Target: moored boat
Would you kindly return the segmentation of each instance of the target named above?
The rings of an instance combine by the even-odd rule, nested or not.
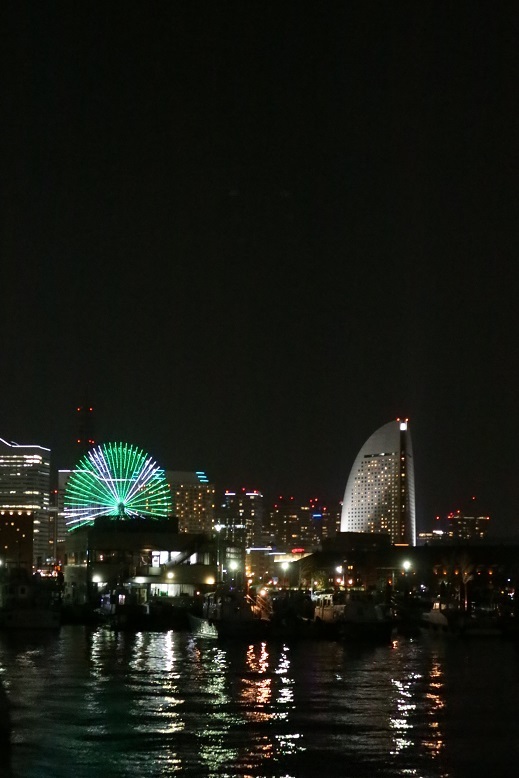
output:
[[[253,599],[245,593],[232,589],[222,589],[205,594],[202,605],[201,613],[189,612],[188,617],[191,630],[197,637],[252,639],[250,640],[264,639],[268,637],[271,624],[269,611],[266,604]]]
[[[379,644],[390,644],[395,628],[395,622],[390,610],[383,602],[377,600],[371,592],[365,591],[351,591],[347,599],[342,613],[338,621],[338,629],[340,638],[347,642]]]
[[[498,637],[504,634],[504,624],[501,616],[497,609],[486,610],[481,608],[476,608],[465,610],[456,604],[451,603],[445,604],[438,599],[433,604],[432,608],[422,615],[422,625],[425,630],[435,634],[454,635],[464,637]]]
[[[370,591],[362,590],[334,591],[331,590],[314,594],[314,622],[316,626],[316,633],[321,636],[355,642],[388,643],[391,638],[395,625],[390,609]]]
[[[52,592],[38,579],[32,578],[22,571],[18,571],[5,578],[0,585],[0,628],[7,630],[56,630],[60,628],[61,622],[59,603],[53,599]]]
[[[61,625],[61,620],[59,610],[50,607],[32,606],[7,607],[0,611],[0,627],[7,630],[59,630]]]

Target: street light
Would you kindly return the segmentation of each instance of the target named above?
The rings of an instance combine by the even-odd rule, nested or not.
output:
[[[404,573],[404,594],[406,598],[409,593],[409,589],[408,574],[411,568],[411,562],[405,559],[402,565]]]
[[[288,584],[288,581],[287,572],[289,568],[289,562],[285,562],[281,564],[281,565],[284,575],[283,579],[285,588]]]
[[[216,555],[217,581],[221,582],[223,579],[223,567],[221,549],[221,531],[225,526],[219,523],[214,525],[214,528],[217,534],[216,537]]]
[[[233,579],[236,578],[236,585],[240,584],[239,583],[237,570],[238,572],[239,568],[239,565],[237,561],[233,560],[229,562],[229,568],[231,572],[231,576]]]

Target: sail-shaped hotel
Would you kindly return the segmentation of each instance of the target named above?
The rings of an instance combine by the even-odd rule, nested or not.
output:
[[[347,482],[341,514],[340,532],[368,532],[389,534],[393,544],[416,545],[416,528],[414,474],[412,447],[408,420],[397,419],[384,425],[371,435],[357,455]]]

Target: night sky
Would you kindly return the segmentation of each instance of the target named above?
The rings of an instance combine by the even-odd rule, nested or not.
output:
[[[435,518],[474,494],[499,533],[516,533],[519,524],[518,335],[518,11],[516,3],[441,2],[123,2],[4,3],[0,12],[3,36],[1,179],[1,349],[0,438],[52,447],[54,468],[73,465],[77,404],[94,405],[98,440],[125,440],[145,448],[165,469],[203,469],[219,487],[255,487],[270,495],[320,496],[331,503],[342,499],[350,468],[361,445],[380,426],[398,416],[409,417],[415,456],[418,529],[427,529]]]

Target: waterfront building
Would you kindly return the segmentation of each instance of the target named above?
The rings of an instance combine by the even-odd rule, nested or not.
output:
[[[393,544],[416,545],[416,525],[413,453],[408,420],[398,419],[386,424],[373,433],[361,448],[355,460],[346,485],[341,515],[341,532],[355,532],[388,533]]]
[[[20,517],[31,515],[32,523],[33,564],[39,568],[52,560],[52,550],[49,546],[48,520],[50,484],[50,449],[39,445],[24,445],[0,439],[0,511],[8,512],[13,511],[13,515],[20,510]]]
[[[203,471],[173,471],[167,470],[164,475],[169,486],[172,498],[172,506],[173,514],[178,518],[179,532],[192,533],[211,533],[215,523],[215,486],[211,484]]]
[[[86,524],[68,533],[66,541],[66,563],[64,568],[65,600],[73,604],[97,601],[104,594],[116,592],[120,604],[127,597],[138,603],[145,603],[155,597],[177,597],[181,595],[193,596],[198,592],[213,587],[216,581],[215,547],[207,536],[178,533],[178,525],[175,519],[170,518],[154,521],[141,517],[120,521],[113,517],[99,516],[91,526]]]

